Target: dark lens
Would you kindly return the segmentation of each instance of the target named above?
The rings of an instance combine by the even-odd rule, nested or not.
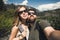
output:
[[[27,10],[22,11],[25,12],[27,12]]]
[[[29,15],[33,14],[34,16],[35,14],[36,13],[29,12]]]
[[[27,10],[25,10],[17,12],[20,14],[24,12],[27,12]]]

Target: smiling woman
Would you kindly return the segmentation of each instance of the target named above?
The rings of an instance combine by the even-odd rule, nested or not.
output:
[[[26,22],[28,17],[28,12],[27,12],[27,8],[25,6],[21,6],[17,8],[16,12],[15,12],[15,21],[14,21],[14,25],[12,29],[11,34],[9,40],[28,40],[28,38],[26,37],[27,35],[29,36],[28,23]],[[19,35],[18,33],[20,33]],[[28,34],[27,33],[28,32]],[[16,37],[16,36],[18,36]],[[18,34],[18,35],[17,35]]]

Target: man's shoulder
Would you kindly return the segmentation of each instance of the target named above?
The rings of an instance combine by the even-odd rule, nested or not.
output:
[[[41,19],[36,19],[36,22],[40,23],[43,22],[49,22],[47,20]]]
[[[43,27],[43,29],[46,27],[51,26],[49,21],[47,20],[40,19],[36,21],[38,22],[38,24]]]
[[[48,20],[38,19],[36,21],[38,24],[43,26],[44,25],[50,25],[50,22]]]

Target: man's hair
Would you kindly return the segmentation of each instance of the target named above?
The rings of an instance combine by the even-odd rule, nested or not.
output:
[[[36,14],[36,9],[32,8],[29,8],[28,12],[29,11],[34,11]]]

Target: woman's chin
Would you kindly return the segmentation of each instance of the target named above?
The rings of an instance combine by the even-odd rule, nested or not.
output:
[[[25,20],[28,18],[23,18]]]

